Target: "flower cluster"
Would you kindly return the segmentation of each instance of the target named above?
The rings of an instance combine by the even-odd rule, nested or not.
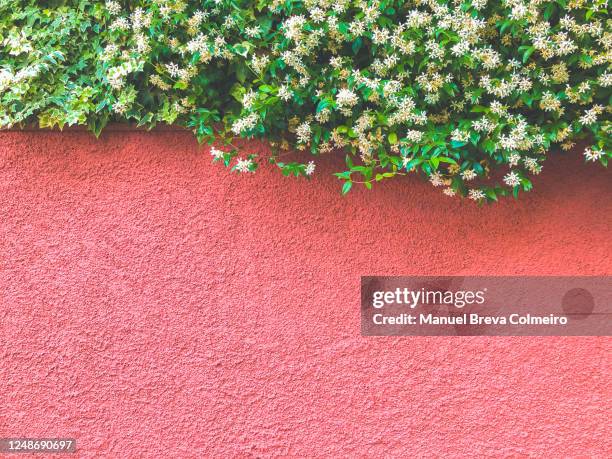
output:
[[[56,7],[41,9],[38,2],[9,0],[0,3],[0,128],[37,120],[42,127],[87,124],[97,135],[109,121],[130,121],[151,127],[157,123],[177,124],[192,129],[199,139],[214,143],[212,158],[241,173],[254,172],[261,158],[242,152],[232,144],[234,136],[268,138],[274,148],[273,162],[287,175],[312,176],[316,163],[280,161],[297,148],[318,157],[334,151],[346,155],[346,170],[336,174],[344,183],[345,193],[357,182],[370,188],[374,182],[418,172],[449,196],[462,195],[481,202],[531,189],[531,177],[540,173],[549,152],[571,149],[578,140],[585,144],[584,161],[606,164],[612,156],[610,136],[612,84],[612,32],[607,0],[307,0],[291,1],[214,0],[67,1]]]

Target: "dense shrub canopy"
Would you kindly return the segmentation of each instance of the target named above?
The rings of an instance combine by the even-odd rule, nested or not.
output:
[[[606,163],[612,155],[610,138],[612,38],[607,0],[462,0],[354,1],[350,0],[114,1],[26,1],[0,0],[0,126],[8,127],[36,121],[43,127],[85,124],[97,135],[109,121],[130,121],[150,127],[160,122],[187,126],[202,140],[213,142],[212,156],[238,172],[254,172],[261,158],[232,146],[233,136],[270,138],[276,153],[270,160],[286,174],[312,175],[317,159],[328,152],[345,151],[347,168],[338,174],[347,192],[355,182],[371,187],[372,183],[416,170],[449,195],[460,194],[482,202],[531,188],[530,176],[539,173],[548,151],[571,148],[578,139],[586,139],[585,160]],[[294,146],[315,156],[305,164],[282,160],[292,156],[281,152]]]

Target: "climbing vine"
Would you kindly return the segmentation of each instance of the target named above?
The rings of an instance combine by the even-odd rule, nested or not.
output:
[[[346,194],[356,182],[371,189],[373,183],[412,173],[420,174],[449,196],[462,195],[482,203],[529,190],[545,159],[582,141],[584,160],[606,166],[612,154],[610,138],[612,38],[607,0],[455,0],[363,0],[234,0],[188,1],[172,0],[127,1],[26,1],[0,0],[0,127],[16,127],[35,122],[43,128],[86,124],[97,136],[109,122],[129,122],[150,128],[161,122],[190,128],[201,142],[209,142],[212,158],[239,173],[253,173],[264,159],[233,145],[236,137],[269,139],[275,153],[268,160],[285,174],[310,177],[327,154],[343,154],[347,168],[336,173]],[[294,149],[308,151],[313,158],[303,163],[287,161]]]

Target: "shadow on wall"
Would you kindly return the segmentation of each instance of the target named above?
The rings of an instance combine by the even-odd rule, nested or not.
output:
[[[117,225],[131,221],[136,233],[155,224],[170,232],[179,221],[195,233],[224,240],[241,241],[245,246],[258,251],[272,243],[291,252],[318,257],[318,250],[327,250],[332,257],[343,256],[360,259],[355,263],[386,257],[386,264],[374,261],[364,273],[371,274],[374,266],[393,266],[393,260],[415,256],[415,251],[425,260],[420,269],[438,262],[461,269],[478,250],[494,257],[532,259],[556,250],[561,245],[579,258],[580,250],[602,253],[610,249],[608,216],[612,214],[612,183],[610,171],[598,165],[585,164],[580,150],[562,153],[552,152],[540,175],[533,178],[534,189],[517,200],[509,197],[496,204],[479,206],[470,200],[447,196],[417,176],[401,177],[377,184],[371,191],[356,186],[346,197],[340,194],[341,182],[331,174],[344,168],[342,155],[316,157],[317,169],[312,180],[283,177],[274,166],[264,164],[256,174],[231,173],[220,164],[213,164],[206,145],[200,146],[190,133],[181,131],[132,132],[123,130],[104,133],[99,140],[85,132],[0,132],[0,183],[3,194],[9,198],[3,208],[5,218],[11,219],[26,209],[40,213],[40,207],[49,208],[51,218],[104,218],[103,223]],[[262,141],[242,142],[243,155],[251,153],[270,154]]]
[[[85,170],[114,163],[127,172],[130,166],[151,165],[189,166],[191,170],[208,174],[217,172],[208,171],[211,166],[223,173],[224,167],[217,165],[202,164],[209,158],[207,145],[198,145],[191,133],[170,127],[152,131],[133,130],[119,125],[105,131],[99,139],[80,129],[69,129],[65,132],[41,130],[11,131],[0,132],[0,161],[7,162],[28,153],[32,165],[54,161],[67,167]],[[528,201],[527,205],[539,196],[557,194],[567,196],[580,191],[592,180],[602,179],[601,192],[612,192],[612,181],[605,168],[598,164],[585,163],[581,153],[584,147],[579,146],[569,152],[553,151],[544,165],[544,172],[539,176],[532,176],[535,192],[521,194],[521,201]],[[416,191],[420,200],[427,201],[431,210],[439,203],[445,207],[450,202],[453,208],[467,201],[468,207],[474,207],[471,201],[449,198],[440,194],[443,187],[435,189],[416,174],[406,177],[398,177],[375,185],[373,194],[357,185],[345,201],[359,201],[362,194],[368,197],[368,201],[377,201],[379,197],[386,198],[390,192],[394,198],[408,198],[408,202],[417,202]],[[296,152],[286,157],[286,161],[315,161],[317,168],[314,178],[319,186],[335,188],[339,195],[342,182],[330,175],[344,170],[344,154],[340,152],[317,156]],[[276,182],[270,185],[293,188],[290,182],[303,183],[306,179],[298,179],[279,177],[275,181],[272,173],[277,171],[275,167],[262,161],[262,166],[255,176],[264,175],[266,180]],[[267,158],[270,153],[264,141],[240,141],[236,143],[244,149],[243,154],[256,153]],[[256,180],[257,184],[250,192],[257,193],[261,181]],[[238,182],[251,180],[247,177],[237,177]],[[515,200],[511,198],[501,201],[507,205]]]

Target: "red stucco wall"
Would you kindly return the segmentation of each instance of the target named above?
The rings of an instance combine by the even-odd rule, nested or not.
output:
[[[113,132],[97,140],[85,133],[5,132],[0,135],[0,436],[77,437],[81,457],[374,456],[610,456],[610,340],[606,338],[361,338],[359,323],[359,277],[366,274],[612,274],[611,172],[583,164],[578,152],[548,162],[533,191],[519,200],[481,208],[446,196],[415,178],[388,182],[368,192],[358,189],[341,199],[337,180],[329,175],[339,163],[321,161],[313,183],[287,178],[265,168],[253,176],[232,175],[212,163],[207,152],[185,132]]]

